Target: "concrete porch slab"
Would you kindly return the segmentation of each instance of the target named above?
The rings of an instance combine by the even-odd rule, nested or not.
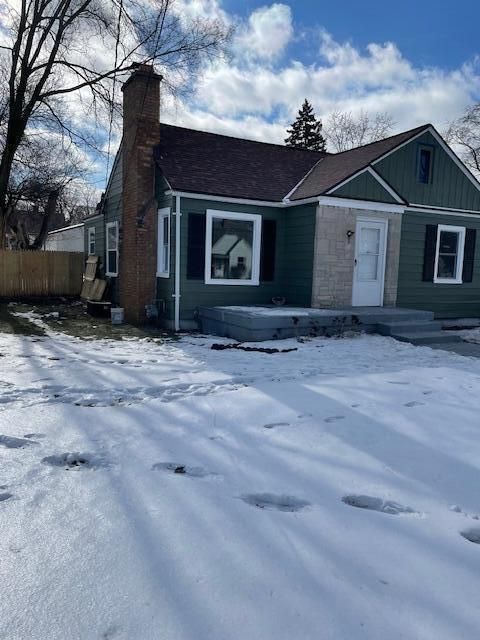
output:
[[[200,307],[198,317],[201,331],[241,341],[258,341],[278,339],[307,335],[337,335],[344,331],[356,331],[375,332],[379,323],[394,322],[430,322],[434,316],[433,312],[393,307],[346,307],[331,309],[323,309],[295,307],[257,306],[218,306],[218,307]]]

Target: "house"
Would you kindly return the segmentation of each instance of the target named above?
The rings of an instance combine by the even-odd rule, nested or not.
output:
[[[284,298],[288,305],[311,307],[366,306],[399,306],[433,311],[437,317],[479,316],[480,312],[480,248],[475,236],[480,225],[480,185],[432,126],[427,124],[380,141],[337,154],[326,154],[208,133],[159,123],[161,77],[146,65],[139,65],[124,85],[123,136],[100,211],[85,221],[86,252],[100,256],[114,302],[124,308],[128,320],[139,324],[154,304],[166,327],[194,329],[199,308],[223,305],[269,304],[274,297]]]
[[[84,240],[84,222],[50,231],[47,235],[44,245],[44,250],[51,251],[78,252],[84,252],[85,247]]]

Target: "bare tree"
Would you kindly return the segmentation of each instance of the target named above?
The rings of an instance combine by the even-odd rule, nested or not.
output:
[[[229,29],[217,20],[205,19],[187,20],[176,7],[177,0],[27,0],[6,0],[9,25],[2,25],[0,39],[0,246],[3,245],[8,214],[8,189],[15,158],[23,139],[38,127],[59,131],[76,144],[92,143],[95,139],[94,126],[86,126],[89,121],[95,122],[100,108],[113,109],[116,101],[115,80],[139,62],[156,63],[166,79],[166,86],[171,89],[184,87],[189,76],[197,72],[205,58],[220,54],[230,35]]]
[[[464,162],[477,176],[480,175],[480,103],[466,108],[464,114],[459,118],[449,124],[444,134],[446,141],[451,145],[458,148],[460,156]]]
[[[328,147],[334,152],[342,152],[350,149],[359,146],[385,138],[390,134],[394,124],[393,118],[387,112],[381,112],[374,114],[362,110],[358,115],[348,112],[335,111],[330,114],[326,120],[324,127],[325,136],[327,140]]]
[[[20,249],[37,249],[43,246],[46,235],[51,228],[63,226],[66,222],[65,213],[65,206],[71,201],[75,184],[84,180],[88,165],[73,144],[66,144],[62,136],[43,135],[38,131],[35,136],[25,136],[17,150],[13,164],[7,191],[8,221],[6,229],[10,247]]]

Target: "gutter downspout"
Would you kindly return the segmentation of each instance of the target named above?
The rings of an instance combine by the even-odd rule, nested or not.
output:
[[[180,331],[180,254],[181,232],[180,223],[181,218],[180,205],[180,196],[176,194],[175,199],[175,292],[173,296],[175,300],[174,317],[174,325],[175,331]]]

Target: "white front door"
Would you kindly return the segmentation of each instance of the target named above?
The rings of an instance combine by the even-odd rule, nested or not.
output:
[[[356,226],[355,240],[356,244],[354,267],[352,302],[352,306],[383,306],[383,299],[385,268],[385,260],[387,229],[387,221],[381,221],[363,218],[358,218]]]

